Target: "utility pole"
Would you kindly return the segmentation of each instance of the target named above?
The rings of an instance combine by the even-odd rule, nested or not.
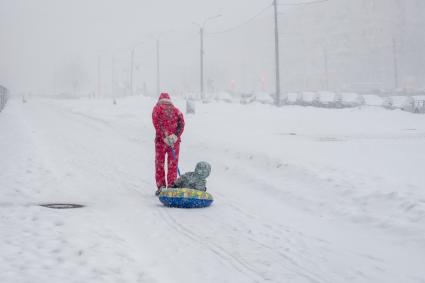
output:
[[[54,84],[53,86],[54,90],[53,89],[55,97],[57,94],[57,63],[56,58],[55,56],[54,68],[54,72],[53,77],[54,81],[53,85]]]
[[[133,80],[134,64],[134,59],[135,47],[133,47],[131,53],[130,70],[129,86],[130,90],[130,95],[133,95]]]
[[[160,66],[160,39],[162,35],[175,31],[173,30],[170,30],[160,33],[155,36],[153,36],[156,41],[156,69],[157,67],[156,73],[157,71],[156,77],[156,92],[158,95],[161,91],[161,85]]]
[[[398,68],[398,63],[397,50],[396,39],[394,38],[392,39],[393,45],[393,60],[394,78],[394,85],[395,89],[398,89],[399,85],[398,83],[399,79]]]
[[[204,94],[204,65],[203,60],[204,50],[203,43],[204,29],[202,26],[200,29],[200,79],[201,97],[202,101],[206,100],[205,99]]]
[[[99,55],[98,54],[97,71],[97,91],[96,96],[99,97],[100,97],[101,83],[101,56]]]
[[[280,76],[279,61],[280,63],[279,54],[279,44],[278,23],[278,17],[277,4],[277,0],[273,1],[274,10],[274,14],[275,34],[275,64],[276,84],[276,102],[275,100],[276,105],[279,105],[280,99]]]
[[[134,77],[134,65],[135,49],[139,46],[143,44],[145,42],[140,42],[136,44],[135,44],[132,49],[131,51],[130,66],[130,74],[129,83],[130,91],[130,95],[133,95],[134,93],[133,89]]]
[[[160,52],[159,39],[156,39],[156,47],[157,71],[156,91],[156,94],[159,95],[160,91]]]
[[[201,98],[203,100],[205,100],[204,85],[204,32],[206,23],[211,20],[218,18],[222,16],[220,13],[219,15],[213,16],[206,19],[204,21],[202,25],[194,22],[194,24],[198,25],[200,29],[200,80]]]
[[[111,93],[114,98],[115,96],[115,88],[116,90],[115,85],[115,59],[114,55],[112,55],[111,62]]]
[[[325,46],[324,53],[324,60],[325,76],[325,84],[326,90],[329,90],[329,79],[328,62],[328,54],[327,49]]]

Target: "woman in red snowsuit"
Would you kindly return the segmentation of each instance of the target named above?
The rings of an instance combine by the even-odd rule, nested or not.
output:
[[[168,93],[161,93],[161,94],[157,103],[153,109],[152,116],[152,120],[156,131],[155,144],[155,150],[156,154],[155,159],[155,175],[157,187],[158,189],[156,193],[157,195],[165,186],[171,187],[176,179],[177,175],[180,142],[182,133],[183,133],[185,124],[183,115],[173,104]],[[167,166],[168,170],[167,177],[167,184],[165,178],[164,161],[165,163],[165,154],[167,154]],[[175,159],[172,152],[173,148],[175,153]]]

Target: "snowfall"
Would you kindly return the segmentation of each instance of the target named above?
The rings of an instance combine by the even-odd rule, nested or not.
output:
[[[89,282],[188,282],[321,282],[325,283],[360,282],[425,282],[425,116],[373,106],[348,109],[326,109],[296,106],[278,107],[256,103],[245,105],[217,102],[205,104],[196,103],[196,114],[185,114],[186,125],[182,139],[179,168],[183,172],[192,171],[198,161],[209,161],[213,170],[207,182],[208,191],[215,197],[211,207],[199,209],[165,208],[154,195],[154,131],[151,120],[151,111],[157,99],[139,96],[118,99],[115,106],[110,99],[80,99],[76,100],[30,99],[25,103],[18,99],[11,99],[0,116],[0,283]],[[83,204],[83,209],[50,209],[38,205],[52,202]],[[186,101],[175,98],[174,102],[184,113]]]

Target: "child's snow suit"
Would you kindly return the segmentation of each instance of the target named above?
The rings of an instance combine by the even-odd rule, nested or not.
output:
[[[202,191],[206,191],[207,190],[206,185],[206,178],[210,175],[211,169],[211,167],[209,163],[205,162],[200,162],[196,165],[195,172],[188,172],[180,176],[175,182],[173,186],[175,188],[187,188],[194,189]]]
[[[179,149],[182,132],[183,134],[185,124],[183,115],[173,104],[168,93],[161,93],[161,94],[157,103],[153,109],[152,116],[152,120],[156,131],[155,144],[155,175],[157,188],[166,187],[164,164],[165,162],[165,154],[167,154],[167,169],[168,167],[167,180],[168,186],[171,186],[174,182],[177,176],[177,172],[179,153]],[[177,138],[172,146],[169,145],[163,140],[171,135],[175,135]],[[172,147],[174,148],[175,156],[175,160],[172,153]]]

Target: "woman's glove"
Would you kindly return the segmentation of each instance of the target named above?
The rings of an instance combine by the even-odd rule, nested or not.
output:
[[[176,142],[178,138],[175,134],[171,134],[164,138],[164,142],[168,145],[172,147],[173,147]]]

